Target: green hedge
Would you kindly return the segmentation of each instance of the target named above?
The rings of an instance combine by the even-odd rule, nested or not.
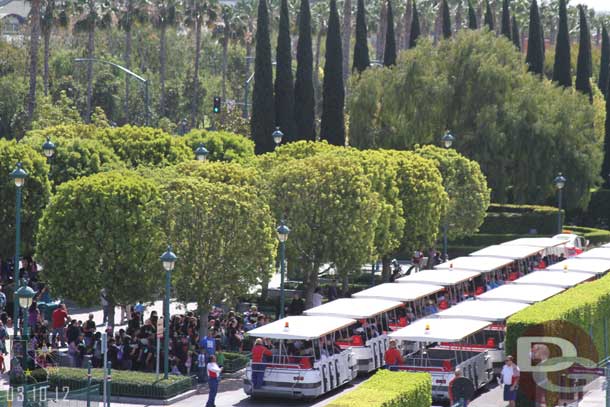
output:
[[[425,373],[391,372],[387,370],[380,370],[373,376],[354,390],[334,400],[327,405],[330,407],[428,407],[432,405],[431,384],[431,378],[429,374]]]
[[[168,380],[161,379],[156,381],[156,374],[140,372],[128,371],[112,370],[111,392],[112,396],[137,397],[156,399],[167,399],[189,390],[192,388],[192,378],[183,376],[169,376]],[[80,389],[87,386],[87,371],[83,369],[61,367],[55,370],[50,371],[48,380],[51,389],[59,388],[61,390],[65,385],[72,390]],[[103,372],[102,369],[92,369],[92,384],[100,384],[100,389],[102,389]]]
[[[537,234],[551,234],[556,233],[558,208],[547,206],[525,205],[508,205],[492,204],[489,208],[483,224],[480,228],[480,232],[485,233],[499,233],[526,234],[535,229]],[[564,215],[562,210],[562,216]]]
[[[591,245],[597,245],[604,244],[610,241],[610,231],[606,230],[592,228],[588,227],[578,226],[565,226],[563,231],[570,231],[573,233],[578,234],[589,240]]]
[[[246,367],[250,359],[250,354],[226,352],[224,352],[225,360],[223,367],[223,372],[228,373],[233,373],[238,371]]]
[[[517,340],[527,331],[535,328],[539,330],[543,326],[544,335],[562,337],[573,342],[578,342],[577,338],[565,338],[567,330],[560,325],[549,323],[553,321],[563,321],[580,327],[585,334],[590,334],[598,354],[597,361],[604,358],[604,324],[610,314],[610,274],[596,281],[579,285],[545,301],[530,306],[509,318],[507,325],[506,348],[508,354],[517,355]],[[518,406],[531,406],[529,402],[522,400]],[[548,401],[558,396],[550,393],[546,395]],[[582,346],[579,350],[579,356],[584,356]],[[537,331],[535,335],[540,336],[543,332]],[[562,332],[553,332],[559,328]]]
[[[590,202],[585,213],[582,214],[582,224],[593,227],[610,229],[610,189],[598,189],[592,193]]]

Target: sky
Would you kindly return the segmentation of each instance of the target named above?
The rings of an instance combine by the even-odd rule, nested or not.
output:
[[[601,11],[610,12],[610,0],[577,0],[575,1],[570,1],[570,4],[585,4],[590,7],[597,11]]]

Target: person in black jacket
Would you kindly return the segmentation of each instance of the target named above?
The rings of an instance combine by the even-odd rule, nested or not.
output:
[[[295,293],[289,307],[289,315],[301,315],[303,312],[305,308],[305,304],[302,298],[300,298],[299,294]]]

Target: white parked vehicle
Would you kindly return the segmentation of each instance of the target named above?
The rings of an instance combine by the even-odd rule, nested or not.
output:
[[[587,252],[575,257],[555,264],[546,268],[545,271],[554,272],[574,272],[589,273],[595,275],[596,277],[600,277],[610,271],[610,259],[601,259],[585,257],[581,257],[585,254],[590,252]],[[593,253],[594,257],[597,254]],[[592,251],[597,249],[593,249]]]
[[[430,284],[443,286],[446,290],[448,304],[454,304],[459,302],[470,295],[476,293],[475,279],[481,275],[481,271],[455,270],[451,268],[443,269],[425,270],[398,279],[397,282],[401,284]]]
[[[583,237],[575,234],[567,233],[563,233],[553,236],[553,239],[565,241],[567,242],[566,246],[569,251],[573,252],[573,255],[577,255],[588,249],[589,241]]]
[[[479,295],[477,298],[482,301],[501,301],[520,302],[528,304],[531,304],[545,300],[565,290],[564,288],[550,286],[546,285],[522,284],[505,284]]]
[[[384,356],[389,344],[386,332],[389,328],[391,314],[397,309],[403,306],[402,302],[368,298],[341,298],[307,310],[303,314],[310,316],[331,316],[356,319],[357,323],[351,327],[351,335],[345,341],[335,342],[342,348],[351,348],[355,356],[359,372],[367,373],[384,366]]]
[[[351,348],[339,349],[333,344],[345,334],[347,328],[356,323],[354,319],[322,316],[314,318],[303,316],[290,316],[247,332],[251,336],[262,338],[268,343],[273,345],[271,359],[260,364],[248,364],[244,378],[244,392],[252,396],[273,396],[289,398],[315,398],[352,381],[357,375],[356,361]],[[263,384],[260,388],[253,388],[253,374],[259,373],[262,368]]]
[[[482,388],[491,380],[493,374],[488,350],[477,346],[473,346],[473,336],[490,325],[490,322],[471,319],[451,318],[424,318],[408,326],[390,334],[390,338],[402,341],[401,347],[405,352],[404,365],[390,366],[391,370],[401,370],[430,373],[432,380],[432,395],[434,399],[448,399],[448,389],[449,383],[454,377],[455,368],[461,368],[463,376],[471,380],[476,390]]]

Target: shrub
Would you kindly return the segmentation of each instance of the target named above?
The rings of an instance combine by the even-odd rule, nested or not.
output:
[[[193,380],[189,377],[179,376],[170,376],[167,380],[163,379],[157,380],[155,373],[148,373],[129,371],[112,370],[111,393],[112,396],[139,397],[158,399],[167,399],[191,389]],[[82,369],[61,367],[50,371],[48,379],[49,383],[51,389],[59,388],[60,392],[65,385],[72,390],[80,389],[87,386],[87,377],[86,370]],[[103,373],[103,369],[92,369],[92,385],[99,384],[100,392],[102,391]]]
[[[591,245],[597,245],[606,243],[610,241],[610,231],[606,230],[592,228],[588,227],[578,226],[565,226],[563,231],[569,231],[573,233],[578,234],[589,240]]]
[[[197,129],[191,131],[183,137],[186,143],[192,151],[202,142],[209,152],[208,160],[216,161],[234,161],[241,162],[254,156],[254,145],[253,141],[243,136],[227,132],[208,132],[204,130]]]
[[[391,372],[387,370],[380,370],[373,376],[363,384],[356,389],[336,399],[327,405],[331,407],[426,407],[430,406],[432,402],[431,389],[431,378],[429,374],[425,373]]]
[[[484,222],[480,229],[481,233],[499,233],[526,234],[535,229],[537,234],[552,234],[556,233],[557,223],[557,208],[546,206],[524,205],[506,205],[492,204],[489,208]]]
[[[590,226],[600,228],[610,228],[610,189],[600,189],[592,193],[590,202],[584,217],[583,222],[586,226]]]

